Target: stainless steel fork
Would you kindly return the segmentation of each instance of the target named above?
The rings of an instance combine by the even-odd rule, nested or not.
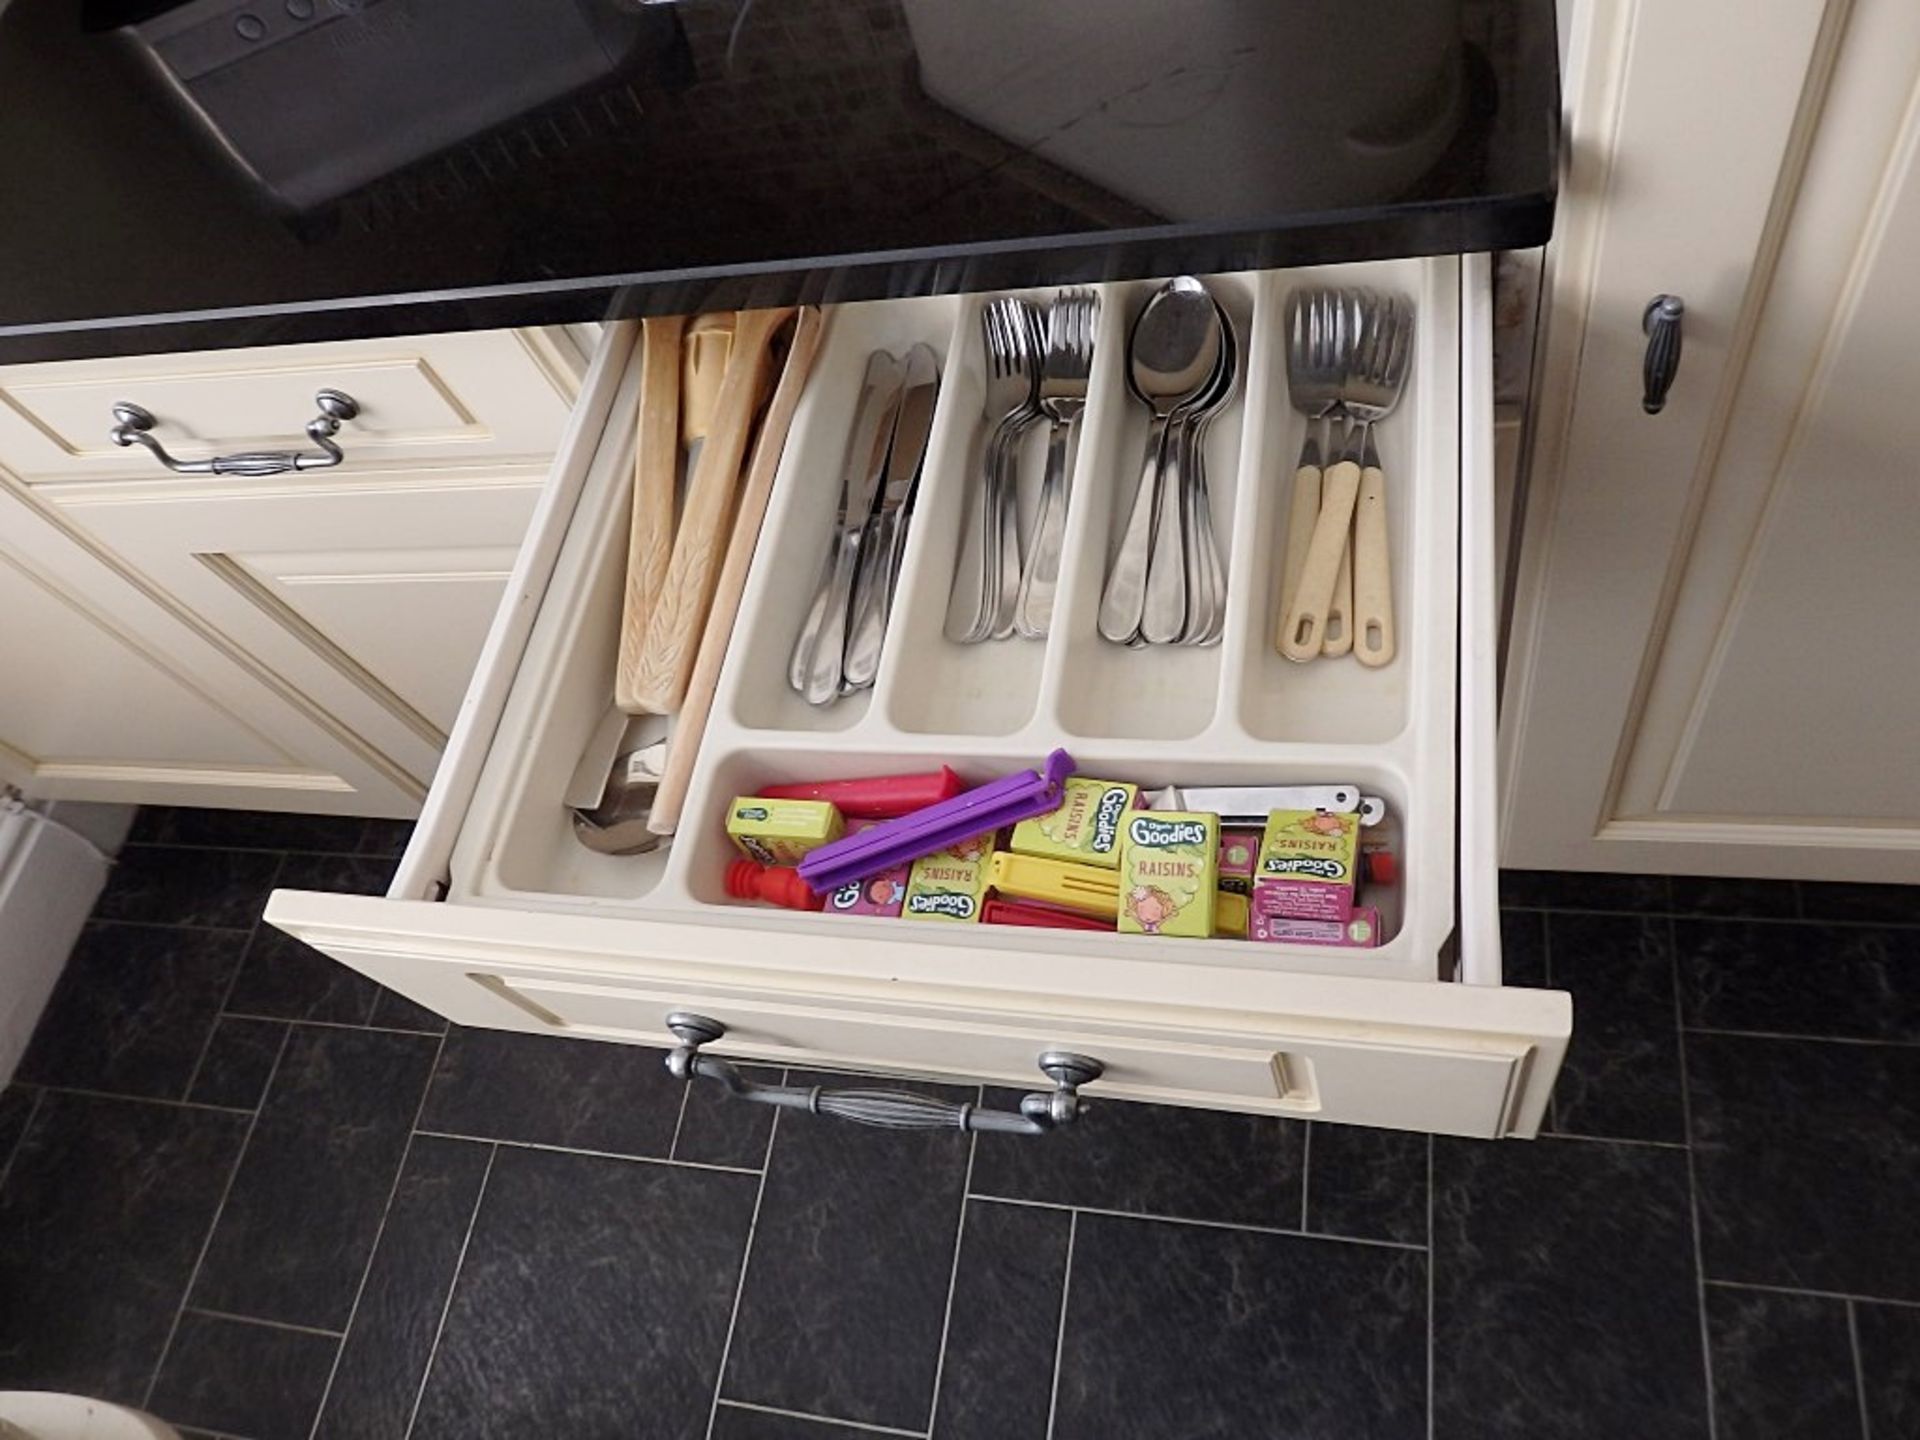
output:
[[[992,637],[1002,604],[1003,532],[1010,502],[1003,497],[1004,458],[1009,437],[1027,416],[1038,414],[1035,396],[1039,365],[1024,301],[1003,298],[989,301],[980,312],[986,375],[983,416],[991,427],[984,448],[975,501],[957,560],[945,631],[957,643],[976,643]]]
[[[1074,428],[1086,405],[1099,307],[1096,292],[1083,288],[1060,292],[1049,309],[1038,399],[1039,408],[1051,423],[1046,467],[1033,531],[1021,575],[1015,623],[1017,633],[1031,639],[1048,635],[1069,503],[1069,468]]]

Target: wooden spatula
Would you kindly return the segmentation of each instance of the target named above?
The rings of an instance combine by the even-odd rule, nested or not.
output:
[[[731,530],[741,468],[765,376],[772,336],[794,315],[792,307],[740,312],[712,421],[690,477],[664,585],[652,611],[635,678],[634,695],[648,710],[673,714],[684,698]]]
[[[652,317],[642,321],[642,381],[636,440],[636,460],[628,557],[614,700],[620,710],[631,715],[645,711],[633,687],[653,605],[664,583],[670,559],[674,532],[684,316]]]

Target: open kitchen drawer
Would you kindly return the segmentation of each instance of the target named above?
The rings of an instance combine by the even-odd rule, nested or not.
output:
[[[832,311],[815,371],[790,435],[678,837],[670,848],[641,857],[602,857],[575,842],[561,795],[609,700],[621,593],[639,370],[634,324],[608,326],[420,823],[388,898],[277,891],[266,912],[272,923],[462,1024],[671,1046],[667,1013],[691,1010],[726,1025],[712,1053],[800,1065],[931,1073],[1034,1088],[1040,1051],[1079,1051],[1105,1063],[1088,1093],[1488,1137],[1536,1132],[1570,1032],[1567,995],[1501,987],[1494,828],[1495,595],[1489,280],[1485,257],[1450,257],[1217,277],[1207,282],[1233,316],[1242,342],[1243,389],[1207,437],[1215,520],[1229,581],[1225,638],[1217,648],[1112,647],[1094,631],[1101,579],[1136,474],[1146,419],[1121,381],[1126,329],[1150,285],[1107,285],[1051,638],[957,647],[941,636],[964,492],[982,439],[978,296],[881,301]],[[1387,800],[1403,875],[1385,903],[1379,948],[1340,949],[928,923],[748,907],[724,896],[722,806],[760,784],[954,766],[975,782],[1033,765],[1058,744],[1089,774],[1144,783],[1355,783]],[[1407,396],[1379,433],[1389,484],[1399,657],[1381,670],[1345,658],[1295,666],[1274,653],[1271,636],[1286,499],[1304,422],[1287,404],[1281,315],[1291,287],[1330,281],[1391,286],[1417,301],[1419,332]],[[786,688],[786,660],[831,524],[849,423],[867,352],[926,340],[944,357],[942,391],[880,674],[872,690],[816,710]]]

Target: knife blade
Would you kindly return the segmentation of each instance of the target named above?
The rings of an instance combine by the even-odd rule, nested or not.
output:
[[[795,646],[789,670],[790,684],[813,704],[827,704],[839,694],[845,650],[848,606],[862,537],[882,481],[904,374],[902,363],[887,351],[879,350],[870,355],[850,436],[837,517],[821,577]]]
[[[887,626],[914,495],[927,450],[939,387],[938,358],[931,347],[923,343],[915,345],[906,355],[902,390],[887,460],[885,478],[871,524],[863,541],[850,619],[842,689],[849,691],[865,688],[873,683]]]

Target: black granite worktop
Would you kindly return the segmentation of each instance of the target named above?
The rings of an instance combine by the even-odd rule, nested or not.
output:
[[[695,308],[878,296],[1536,245],[1547,239],[1554,210],[1558,100],[1551,0],[426,0],[0,0],[0,362],[587,319]]]

